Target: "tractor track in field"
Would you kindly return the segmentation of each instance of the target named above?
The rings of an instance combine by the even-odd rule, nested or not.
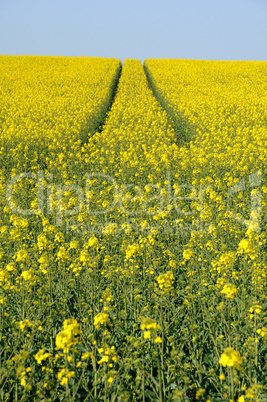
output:
[[[96,132],[100,133],[102,132],[107,120],[109,113],[112,108],[115,101],[115,99],[117,95],[119,84],[122,72],[123,67],[122,64],[118,75],[118,76],[114,85],[114,88],[111,96],[110,103],[110,104],[107,110],[106,111],[104,118],[100,123],[98,127],[95,131],[96,134]]]
[[[179,147],[181,144],[181,143],[178,130],[177,131],[176,125],[170,113],[160,100],[156,94],[154,89],[150,81],[150,78],[146,69],[144,65],[143,66],[144,73],[145,75],[147,80],[148,86],[151,91],[151,93],[158,103],[163,110],[167,113],[168,119],[170,123],[175,129],[175,142]]]
[[[123,64],[122,64],[115,82],[114,84],[114,88],[112,93],[109,106],[105,113],[104,117],[95,130],[93,135],[92,136],[96,133],[101,133],[103,130],[105,126],[111,110],[113,106],[116,99],[117,93],[118,95],[118,90],[121,77],[123,68]],[[144,65],[142,65],[143,69],[146,79],[147,83],[152,95],[156,100],[162,109],[166,112],[171,125],[175,126],[175,124],[172,118],[172,117],[166,108],[162,103],[155,93],[155,91],[150,81],[148,74]],[[177,130],[175,128],[175,143],[179,146],[180,139],[179,138],[179,134]]]

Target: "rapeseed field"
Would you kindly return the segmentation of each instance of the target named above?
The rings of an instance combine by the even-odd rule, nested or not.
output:
[[[127,59],[121,70],[121,61],[114,59],[86,58],[19,57],[1,56],[0,99],[0,303],[1,367],[0,394],[2,400],[29,401],[225,401],[266,401],[267,279],[266,212],[267,108],[267,64],[263,62],[220,62],[185,60],[146,60],[143,67],[140,61]]]

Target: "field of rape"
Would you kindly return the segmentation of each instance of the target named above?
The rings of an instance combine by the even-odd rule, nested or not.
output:
[[[121,70],[121,61],[114,59],[90,58],[83,57],[77,58],[59,57],[13,56],[0,56],[0,67],[1,71],[0,84],[0,143],[2,167],[7,171],[16,169],[19,173],[31,166],[52,168],[51,161],[47,160],[45,153],[48,148],[53,159],[59,157],[61,152],[68,151],[73,148],[75,142],[87,140],[89,134],[94,132],[104,120],[107,111]],[[17,157],[17,163],[11,166],[9,162],[11,157]]]
[[[121,69],[121,61],[114,59],[86,58],[21,57],[0,56],[0,285],[0,399],[4,401],[239,401],[267,401],[267,263],[266,222],[267,210],[267,180],[266,171],[267,149],[267,62],[220,62],[185,60],[146,60],[143,67],[140,61],[127,59]]]

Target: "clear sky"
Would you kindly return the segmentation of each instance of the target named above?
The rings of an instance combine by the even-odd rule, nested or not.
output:
[[[0,0],[0,55],[34,55],[115,57],[123,61],[127,58],[143,60],[147,58],[172,58],[226,60],[267,60],[267,0],[76,0]]]

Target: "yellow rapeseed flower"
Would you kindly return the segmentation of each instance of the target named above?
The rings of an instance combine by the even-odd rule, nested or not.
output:
[[[233,367],[233,365],[236,369],[241,370],[241,366],[240,365],[242,364],[243,360],[240,356],[238,352],[231,347],[227,347],[229,348],[226,348],[224,352],[223,352],[219,361],[219,363],[225,367],[227,366],[229,367]]]
[[[98,313],[94,318],[94,324],[97,329],[98,329],[101,327],[99,326],[109,322],[109,315],[106,313]]]
[[[234,298],[236,296],[237,292],[237,288],[234,284],[228,283],[226,284],[225,284],[221,292],[221,293],[226,294],[226,297],[229,298]]]

